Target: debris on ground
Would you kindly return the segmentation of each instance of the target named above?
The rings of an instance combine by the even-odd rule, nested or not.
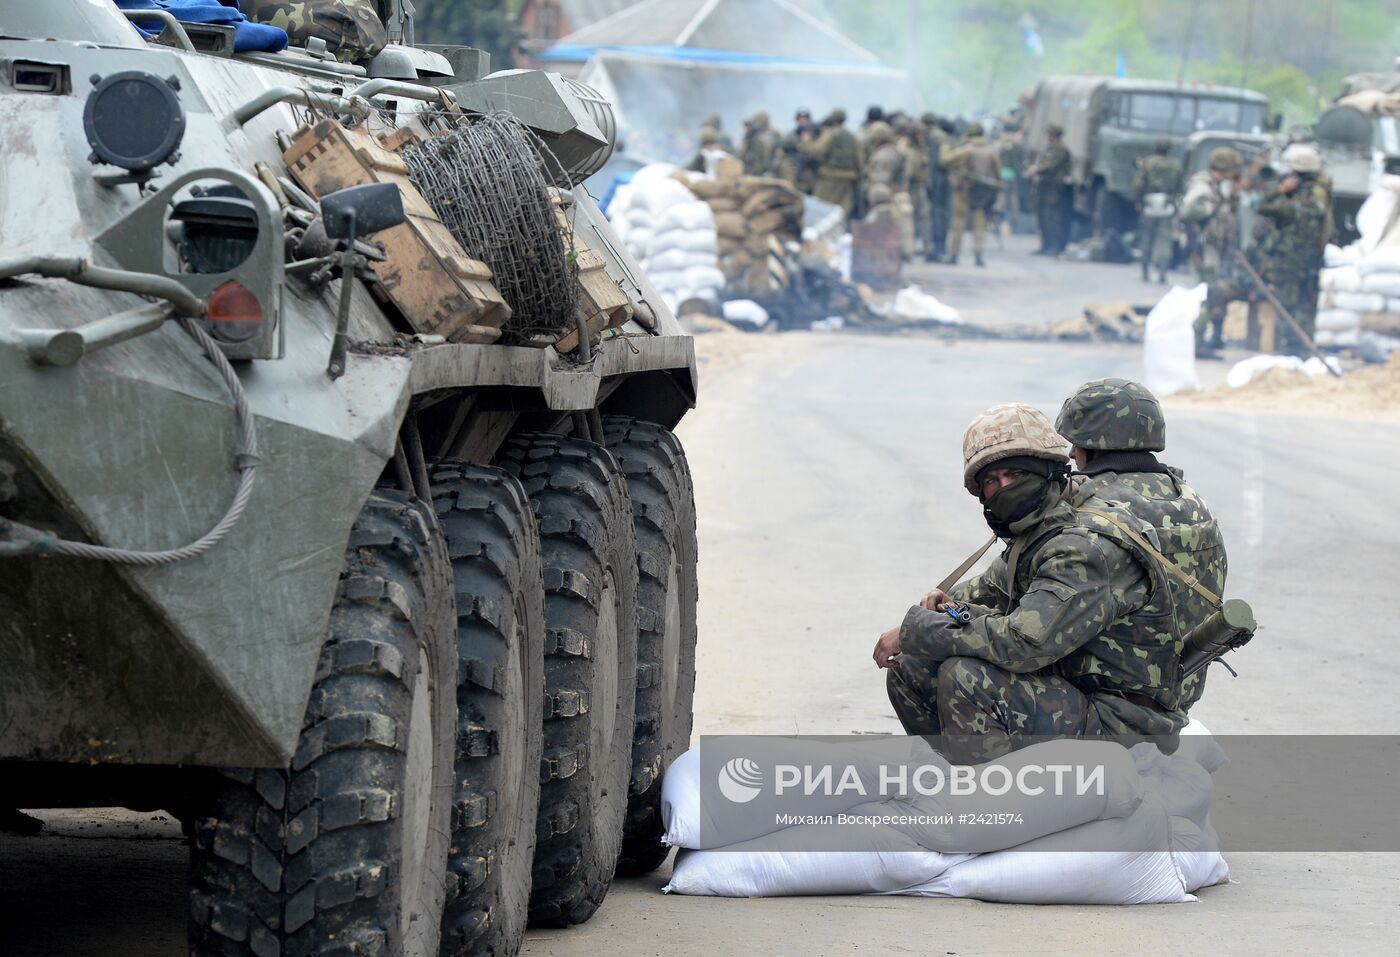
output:
[[[1329,358],[1326,365],[1317,357],[1310,357],[1305,361],[1299,357],[1290,355],[1256,355],[1238,362],[1227,372],[1226,385],[1232,388],[1243,388],[1256,378],[1274,370],[1290,373],[1300,373],[1306,375],[1327,375],[1331,369],[1341,373],[1341,366],[1336,358]]]
[[[1400,351],[1384,364],[1363,365],[1339,377],[1272,367],[1250,378],[1245,385],[1171,396],[1170,402],[1208,407],[1400,422]]]
[[[1047,332],[1049,338],[1068,341],[1141,342],[1143,338],[1146,326],[1146,309],[1125,301],[1112,301],[1087,305],[1079,316],[1049,325]]]
[[[889,313],[907,320],[932,320],[943,323],[960,324],[961,319],[957,310],[925,292],[917,285],[911,284],[899,290],[889,308]]]

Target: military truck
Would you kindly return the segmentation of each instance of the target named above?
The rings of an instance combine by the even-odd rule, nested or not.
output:
[[[1352,91],[1322,113],[1313,125],[1313,137],[1323,156],[1326,172],[1332,182],[1335,224],[1334,242],[1344,245],[1358,238],[1355,220],[1356,214],[1370,193],[1377,173],[1400,171],[1400,117],[1386,113],[1384,103],[1400,104],[1400,92],[1389,91],[1377,81],[1371,92],[1355,88],[1361,78],[1349,77],[1348,86]]]
[[[1096,76],[1054,76],[1039,82],[1028,115],[1027,148],[1034,156],[1045,149],[1047,127],[1055,123],[1064,129],[1064,143],[1073,157],[1072,176],[1077,218],[1089,225],[1092,235],[1100,236],[1110,229],[1122,234],[1134,230],[1138,219],[1134,183],[1139,161],[1152,153],[1158,140],[1169,140],[1173,154],[1184,159],[1192,135],[1210,132],[1218,145],[1232,145],[1230,134],[1239,134],[1248,141],[1259,137],[1277,126],[1278,119],[1269,116],[1267,98],[1254,91],[1227,87]]]
[[[617,873],[641,873],[661,863],[660,774],[690,738],[696,632],[695,518],[691,479],[674,427],[696,400],[694,347],[584,191],[571,188],[608,159],[614,134],[610,106],[585,86],[534,71],[485,72],[474,50],[413,48],[406,4],[379,4],[392,42],[370,60],[347,64],[312,36],[279,53],[236,53],[233,28],[178,22],[168,11],[124,13],[108,0],[48,0],[0,8],[0,661],[0,798],[11,808],[114,806],[173,812],[189,835],[190,952],[220,955],[514,953],[527,921],[560,926],[589,919]]]

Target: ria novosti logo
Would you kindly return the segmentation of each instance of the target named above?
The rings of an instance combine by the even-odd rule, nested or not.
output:
[[[738,757],[730,760],[721,767],[718,773],[718,784],[721,794],[730,801],[736,803],[747,803],[753,800],[760,794],[763,783],[762,770],[756,762],[744,757]]]

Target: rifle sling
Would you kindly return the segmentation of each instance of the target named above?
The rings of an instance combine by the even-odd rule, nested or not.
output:
[[[947,593],[962,577],[986,552],[997,540],[995,533],[991,538],[964,561],[937,586],[940,591]]]

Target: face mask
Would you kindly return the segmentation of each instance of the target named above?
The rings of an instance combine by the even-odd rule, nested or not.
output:
[[[1034,475],[1026,475],[1010,485],[1002,488],[984,504],[984,516],[990,528],[1001,538],[1012,537],[1010,526],[1034,512],[1043,503],[1049,483],[1049,479]]]

